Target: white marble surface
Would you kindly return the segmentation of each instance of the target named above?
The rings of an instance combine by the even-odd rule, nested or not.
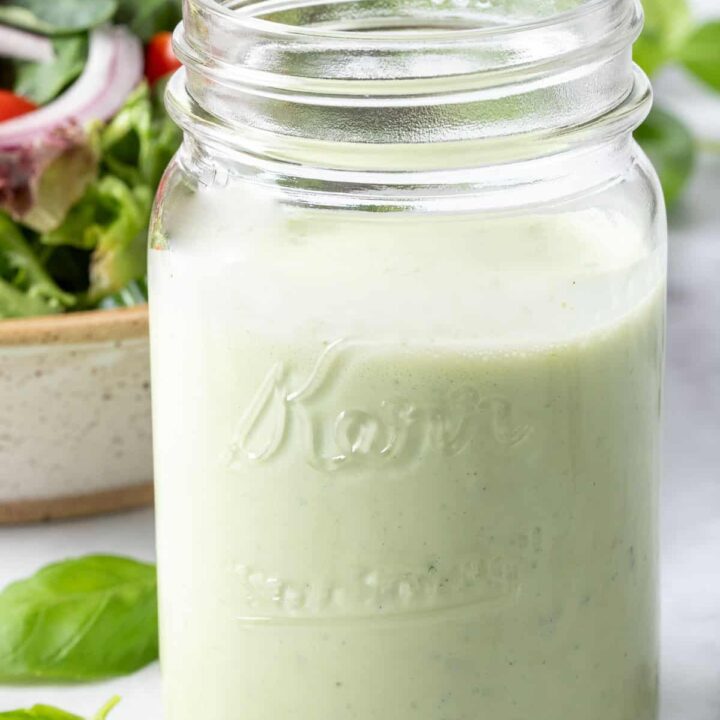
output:
[[[671,265],[669,343],[666,402],[666,456],[663,494],[662,617],[663,657],[662,688],[662,720],[720,720],[720,155],[703,157],[687,197],[674,216],[671,229]],[[28,574],[52,560],[92,552],[114,552],[151,560],[154,552],[152,512],[142,511],[109,518],[0,530],[0,585]],[[112,694],[122,695],[124,701],[112,715],[113,720],[160,720],[159,671],[155,665],[133,676],[90,686],[0,688],[0,710],[41,702],[55,703],[80,714],[90,715]],[[660,94],[684,114],[689,114],[699,132],[720,138],[720,100],[708,100],[701,91],[671,73],[659,83]]]
[[[24,527],[0,529],[0,585],[4,585],[11,580],[29,575],[41,566],[59,559],[97,552],[122,554],[141,559],[153,560],[154,554],[154,532],[152,511],[145,510],[103,518]],[[110,697],[120,694],[123,703],[111,714],[112,720],[159,720],[161,716],[159,690],[159,670],[156,664],[134,675],[103,683],[52,687],[38,685],[14,688],[0,686],[0,711],[42,703],[53,704],[89,718]]]

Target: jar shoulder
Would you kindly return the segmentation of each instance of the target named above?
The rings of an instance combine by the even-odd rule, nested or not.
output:
[[[346,337],[371,341],[391,337],[429,342],[441,337],[453,342],[470,339],[511,348],[574,342],[592,330],[600,331],[648,304],[660,309],[666,270],[666,233],[664,205],[655,173],[643,154],[632,147],[621,175],[590,193],[582,192],[549,202],[495,208],[491,193],[479,198],[487,209],[440,211],[437,206],[409,211],[367,200],[362,210],[348,208],[345,195],[338,193],[334,207],[299,202],[292,188],[272,186],[242,178],[227,182],[218,175],[213,183],[176,161],[168,170],[158,195],[151,235],[150,274],[156,307],[171,313],[186,293],[193,292],[204,300],[189,310],[213,322],[238,326],[245,333],[261,335],[272,330],[285,338],[300,338],[312,330],[326,344]]]
[[[232,236],[236,242],[249,243],[280,235],[299,236],[331,230],[342,233],[357,225],[361,235],[372,235],[376,230],[396,234],[395,227],[427,226],[445,233],[466,235],[469,229],[525,227],[529,218],[547,218],[540,223],[581,236],[604,223],[619,224],[642,235],[649,251],[666,241],[666,210],[661,186],[655,169],[639,145],[633,141],[625,145],[624,152],[612,175],[595,185],[589,186],[581,182],[581,176],[594,170],[579,163],[565,171],[571,182],[563,187],[565,194],[553,194],[552,177],[528,182],[529,191],[522,183],[476,188],[468,184],[461,195],[453,195],[454,187],[447,185],[428,186],[424,193],[416,190],[411,202],[395,201],[392,186],[384,187],[374,193],[358,187],[345,187],[341,193],[331,184],[314,183],[310,186],[298,187],[279,179],[249,177],[217,162],[206,165],[179,154],[167,168],[156,197],[150,236],[151,247],[161,246],[192,234],[203,236],[208,247]],[[573,174],[578,176],[578,190],[571,192]],[[537,196],[536,185],[548,186]]]

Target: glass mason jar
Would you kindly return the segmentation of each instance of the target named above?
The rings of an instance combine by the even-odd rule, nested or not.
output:
[[[665,302],[666,221],[657,177],[631,136],[651,102],[647,80],[631,62],[631,47],[642,22],[635,0],[262,0],[258,3],[187,0],[175,47],[186,67],[171,80],[167,102],[186,139],[161,184],[151,231],[150,280],[161,631],[166,720],[650,720],[657,715],[657,481]]]

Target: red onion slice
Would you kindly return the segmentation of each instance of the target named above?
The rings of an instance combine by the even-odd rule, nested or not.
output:
[[[42,62],[50,62],[55,56],[52,43],[48,38],[18,29],[0,25],[0,55],[17,59]]]
[[[140,40],[123,27],[103,27],[91,31],[88,58],[82,74],[61,96],[43,107],[19,117],[0,123],[0,148],[34,143],[41,140],[55,128],[71,123],[84,124],[92,120],[107,120],[121,107],[128,95],[141,79],[143,70],[143,55]]]

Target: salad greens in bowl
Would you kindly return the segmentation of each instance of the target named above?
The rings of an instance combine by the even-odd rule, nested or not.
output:
[[[127,306],[147,302],[145,244],[152,199],[161,175],[180,143],[180,133],[167,116],[162,101],[165,77],[179,65],[172,52],[170,32],[181,18],[180,0],[0,0],[0,319],[47,315],[65,311]]]
[[[180,143],[180,132],[167,117],[162,102],[165,77],[179,65],[172,51],[170,32],[181,17],[179,0],[0,0],[0,398],[0,524],[91,514],[144,505],[152,501],[152,458],[146,274],[146,234],[154,193],[164,169]]]

